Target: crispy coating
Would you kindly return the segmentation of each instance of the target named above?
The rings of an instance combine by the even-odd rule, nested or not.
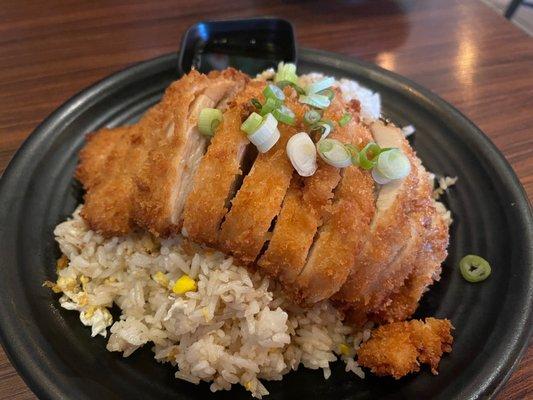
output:
[[[288,290],[292,292],[294,288],[292,285],[304,267],[309,252],[318,228],[322,225],[324,217],[327,213],[333,197],[333,191],[341,179],[340,170],[325,163],[319,157],[318,162],[318,168],[314,175],[306,178],[300,178],[295,175],[280,212],[267,250],[258,262],[259,266],[265,271],[283,282]],[[350,111],[342,98],[341,94],[338,90],[331,105],[324,113],[324,118],[334,121],[339,120],[346,111]],[[328,136],[346,143],[353,138],[353,129],[358,117],[357,113],[352,112],[352,123],[343,127],[338,127]]]
[[[431,206],[429,212],[431,219],[427,225],[423,227],[424,231],[420,234],[423,238],[423,243],[420,251],[415,259],[413,271],[404,284],[399,290],[390,297],[390,302],[385,306],[373,313],[372,319],[379,322],[385,322],[400,321],[409,318],[415,311],[422,295],[432,283],[440,278],[441,269],[441,265],[447,255],[447,247],[449,238],[447,226],[443,220],[441,215],[437,212],[434,206]]]
[[[442,355],[451,351],[451,346],[453,339],[450,331],[454,328],[448,319],[425,318],[425,322],[414,320],[407,322],[397,322],[381,326],[372,332],[371,339],[361,345],[357,352],[359,364],[370,369],[372,373],[381,376],[389,375],[398,379],[408,374],[420,371],[420,363],[429,365],[433,374],[438,374],[437,369]]]
[[[247,137],[240,129],[250,98],[262,99],[262,91],[266,84],[262,81],[251,81],[230,105],[229,109],[224,114],[223,121],[218,128],[198,169],[192,190],[185,204],[183,226],[189,238],[195,241],[215,246],[217,242],[220,225],[228,210],[229,199],[233,198],[237,183],[242,173],[242,164],[253,150]]]
[[[293,174],[293,168],[286,154],[286,146],[288,139],[298,131],[296,127],[280,123],[277,127],[280,131],[280,138],[270,151],[258,155],[249,173],[244,179],[243,184],[231,203],[231,208],[222,224],[219,239],[219,245],[221,249],[231,253],[241,262],[245,264],[251,263],[255,260],[267,238],[267,234],[273,220],[279,213]],[[285,90],[286,98],[286,105],[294,111],[297,119],[301,120],[306,108],[297,99],[297,93],[288,86]]]
[[[410,219],[409,215],[415,208],[417,188],[419,181],[419,164],[412,150],[400,130],[394,127],[386,127],[385,135],[377,136],[373,125],[372,128],[376,140],[381,147],[400,147],[411,163],[411,172],[407,177],[401,180],[391,182],[381,187],[376,203],[377,210],[372,221],[369,234],[360,252],[357,256],[350,275],[339,292],[335,295],[335,299],[349,304],[351,308],[360,310],[355,314],[364,314],[381,305],[395,289],[401,285],[410,272],[410,264],[406,263],[402,266],[399,255],[407,245],[414,248],[409,248],[410,252],[418,252],[418,246],[412,246],[411,236],[416,233],[416,219]],[[395,269],[395,275],[390,272]],[[391,268],[396,263],[396,268]]]
[[[136,178],[137,190],[135,216],[136,223],[156,235],[167,236],[180,230],[182,211],[187,196],[190,190],[196,170],[208,144],[207,139],[198,132],[197,126],[199,113],[205,107],[215,107],[244,84],[244,75],[232,69],[219,73],[212,73],[206,76],[194,71],[175,82],[168,88],[157,110],[144,126],[151,143],[148,155]]]
[[[132,178],[140,164],[141,144],[138,140],[138,133],[135,126],[130,127],[126,126],[112,130],[104,129],[90,136],[86,145],[80,154],[80,161],[76,176],[85,187],[84,204],[81,214],[92,230],[100,232],[106,236],[119,236],[129,233],[134,227],[132,215],[133,211],[132,197],[134,192],[134,186]]]
[[[335,195],[330,216],[321,227],[311,250],[305,267],[297,279],[295,285],[303,301],[311,304],[330,297],[340,288],[345,281],[355,261],[355,257],[368,233],[375,210],[374,199],[374,183],[369,171],[353,166],[344,169],[341,183],[335,191]],[[355,123],[349,130],[354,134],[351,143],[360,148],[371,140],[370,131],[360,124]]]

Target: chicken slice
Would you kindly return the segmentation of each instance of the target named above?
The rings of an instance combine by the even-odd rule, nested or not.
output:
[[[258,262],[259,266],[270,275],[278,278],[290,291],[294,282],[304,267],[308,253],[318,228],[323,223],[323,219],[330,205],[334,190],[341,178],[340,170],[318,159],[318,168],[314,175],[302,179],[295,177],[284,201],[280,214],[277,219],[267,250]],[[325,110],[323,118],[333,121],[338,121],[346,112],[350,112],[352,119],[345,127],[338,127],[327,137],[346,142],[352,141],[358,119],[359,103],[346,104],[338,90],[329,108]]]
[[[418,182],[418,161],[400,129],[378,122],[371,125],[371,129],[375,140],[381,147],[396,147],[401,149],[411,162],[411,172],[407,177],[401,180],[396,180],[382,186],[379,192],[376,202],[377,210],[372,221],[368,238],[357,256],[350,275],[339,292],[335,295],[335,299],[341,302],[350,303],[350,308],[359,309],[361,314],[366,314],[367,310],[372,309],[376,304],[369,304],[380,287],[377,277],[392,264],[411,237],[413,231],[409,221],[408,214],[413,208],[412,193],[415,193]],[[388,293],[390,288],[385,289]]]
[[[220,225],[229,208],[229,202],[234,196],[239,184],[242,180],[243,171],[256,153],[255,148],[241,130],[241,125],[251,98],[262,99],[262,91],[266,85],[264,81],[251,81],[242,92],[238,95],[224,114],[223,121],[216,131],[215,135],[198,169],[192,190],[187,200],[184,211],[183,224],[184,233],[192,240],[213,246],[217,244]]]
[[[406,322],[397,322],[381,326],[374,330],[370,339],[361,345],[357,352],[359,364],[370,369],[372,373],[381,376],[389,375],[398,380],[407,374],[420,371],[420,364],[428,364],[433,374],[438,374],[437,369],[443,354],[451,352],[453,340],[451,333],[453,326],[448,319],[425,318],[425,322],[417,320]]]
[[[286,154],[286,146],[288,139],[299,130],[295,127],[281,123],[277,126],[280,131],[280,138],[273,148],[267,152],[258,155],[249,173],[244,179],[243,184],[231,203],[231,208],[222,224],[219,239],[219,245],[222,250],[232,253],[241,263],[248,264],[255,260],[267,238],[267,234],[272,222],[279,213],[293,174],[293,168]],[[285,104],[294,111],[297,120],[301,120],[306,109],[298,100],[297,93],[289,86],[285,91],[286,99]]]
[[[335,191],[335,195],[330,216],[319,230],[315,241],[309,252],[308,259],[294,286],[299,293],[299,297],[306,303],[311,304],[330,297],[340,289],[350,272],[362,244],[367,236],[375,210],[374,189],[374,182],[369,171],[354,166],[343,169],[341,182]],[[367,144],[372,138],[367,128],[360,124],[353,131],[353,139],[349,142],[360,148]]]
[[[221,72],[210,73],[206,76],[194,71],[172,84],[167,90],[156,112],[143,126],[146,132],[150,150],[144,164],[136,178],[137,187],[135,217],[136,223],[156,235],[166,236],[172,233],[179,232],[184,204],[191,189],[194,176],[208,143],[208,139],[199,133],[197,126],[200,111],[205,107],[213,108],[220,104],[227,104],[227,99],[243,88],[246,77],[232,68]]]
[[[414,267],[412,273],[401,288],[391,296],[389,304],[374,312],[371,318],[381,322],[387,322],[400,321],[408,318],[414,313],[423,294],[433,282],[439,280],[441,271],[441,265],[447,255],[446,249],[448,244],[449,237],[448,228],[441,215],[437,212],[436,207],[431,206],[428,213],[431,217],[430,222],[425,226],[420,234],[424,239],[419,253],[414,261]]]

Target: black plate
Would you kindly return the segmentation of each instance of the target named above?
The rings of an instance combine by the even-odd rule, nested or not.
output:
[[[459,176],[458,184],[446,198],[456,220],[451,229],[451,243],[442,278],[425,297],[418,316],[450,317],[456,327],[454,349],[441,363],[439,376],[431,376],[427,371],[399,380],[370,377],[363,381],[344,373],[341,363],[334,365],[332,377],[324,382],[321,372],[302,369],[285,377],[283,382],[266,382],[271,399],[315,398],[356,399],[473,399],[493,395],[509,375],[526,345],[531,331],[533,242],[533,218],[528,200],[511,168],[491,142],[470,122],[456,110],[428,91],[405,79],[372,65],[334,54],[301,49],[299,72],[317,71],[355,79],[381,93],[386,116],[401,125],[411,123],[416,126],[415,148],[427,167],[438,174]],[[59,254],[52,233],[54,227],[71,213],[80,199],[80,189],[73,179],[73,173],[85,134],[105,125],[114,126],[132,122],[160,98],[163,90],[176,76],[177,55],[165,55],[115,74],[74,97],[41,124],[21,148],[5,173],[0,185],[0,297],[1,339],[11,359],[31,388],[43,399],[199,399],[210,395],[207,383],[197,386],[173,379],[172,367],[155,363],[148,347],[124,360],[119,354],[106,352],[104,338],[90,339],[90,330],[79,323],[78,313],[60,309],[55,295],[41,285],[45,279],[54,279],[55,261]],[[491,262],[494,272],[486,282],[469,285],[456,270],[457,261],[466,253],[480,254]],[[213,397],[227,399],[250,398],[242,388],[217,394]]]

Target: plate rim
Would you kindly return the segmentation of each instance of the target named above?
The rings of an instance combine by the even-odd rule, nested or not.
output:
[[[478,144],[485,157],[496,161],[495,169],[512,183],[509,194],[517,199],[517,209],[529,223],[525,233],[526,237],[533,239],[533,213],[529,199],[514,170],[505,157],[485,133],[461,112],[449,103],[430,90],[405,77],[382,68],[370,62],[342,54],[320,50],[298,47],[298,56],[304,58],[311,64],[321,65],[348,70],[353,69],[354,65],[362,67],[368,74],[368,79],[376,79],[401,93],[407,91],[426,107],[438,111],[440,118],[453,120],[471,132],[471,139]],[[87,105],[98,101],[97,96],[108,88],[115,86],[117,81],[125,84],[129,79],[138,80],[142,74],[150,75],[150,71],[161,64],[174,63],[177,69],[178,53],[172,52],[130,65],[101,79],[68,99],[36,127],[17,150],[4,171],[0,180],[0,210],[6,207],[9,187],[16,175],[18,165],[28,158],[28,153],[37,149],[49,130]],[[10,317],[0,301],[0,341],[8,358],[30,389],[40,398],[61,398],[66,394],[56,385],[51,385],[42,368],[32,363],[31,358],[17,355],[17,348],[23,347],[19,338],[11,334],[9,325]],[[505,354],[504,373],[493,370],[488,383],[478,390],[473,389],[471,395],[475,398],[483,396],[492,397],[501,390],[518,365],[529,344],[530,337],[533,333],[533,284],[529,284],[527,292],[530,300],[520,312],[524,317],[518,327],[519,334]],[[530,270],[532,269],[533,245],[526,249]],[[0,224],[0,236],[5,228]]]

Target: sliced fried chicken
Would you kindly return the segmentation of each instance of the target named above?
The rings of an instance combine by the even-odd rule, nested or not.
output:
[[[270,227],[273,221],[279,213],[293,174],[293,168],[286,154],[286,146],[288,139],[298,131],[296,127],[281,123],[277,126],[280,131],[280,139],[268,152],[258,155],[249,173],[245,178],[241,187],[231,203],[231,208],[222,224],[219,239],[219,245],[222,250],[232,253],[241,263],[248,264],[255,260],[267,238]],[[306,109],[298,100],[297,94],[291,87],[285,88],[286,105],[295,112],[297,120],[301,120]]]
[[[267,250],[258,262],[259,266],[270,275],[280,279],[289,291],[293,289],[292,285],[304,267],[309,250],[318,229],[321,225],[330,205],[334,190],[341,178],[340,170],[318,159],[318,168],[314,175],[301,179],[295,176],[283,204],[280,214],[277,219]],[[332,121],[338,121],[346,112],[350,112],[352,116],[351,122],[343,127],[337,127],[328,137],[345,142],[353,141],[355,127],[358,120],[358,106],[354,103],[349,107],[343,100],[338,90],[331,105],[325,112],[323,117]]]
[[[331,210],[331,214],[319,230],[314,243],[310,250],[306,264],[297,279],[294,285],[303,301],[311,304],[330,297],[342,286],[351,270],[361,246],[367,236],[375,210],[374,197],[374,183],[369,171],[352,166],[343,170],[341,182],[336,190]],[[367,128],[357,123],[351,130],[354,136],[350,142],[360,148],[367,144],[372,138]]]
[[[394,290],[395,285],[400,286],[408,274],[402,277],[400,272],[393,280],[393,275],[387,275],[388,268],[393,265],[404,247],[410,243],[411,237],[416,231],[412,225],[413,221],[409,219],[409,213],[414,209],[416,196],[417,186],[419,179],[419,163],[400,129],[379,122],[372,124],[371,128],[375,141],[382,147],[399,147],[409,159],[411,164],[411,172],[407,177],[401,180],[396,180],[382,186],[379,191],[376,203],[377,210],[372,221],[368,237],[360,252],[357,256],[351,274],[339,292],[335,295],[335,299],[348,304],[355,310],[359,310],[363,314],[379,305],[378,300],[382,300]],[[387,286],[381,286],[382,281],[377,280],[383,273],[385,273]]]
[[[381,376],[389,375],[398,379],[408,374],[420,371],[420,363],[429,365],[433,374],[438,374],[437,369],[443,354],[451,352],[451,346],[453,339],[451,332],[453,328],[449,320],[444,319],[426,318],[424,322],[417,320],[406,322],[397,322],[381,326],[372,332],[372,336],[367,342],[363,343],[357,352],[359,364],[370,369],[372,373]]]
[[[419,233],[423,239],[421,249],[413,263],[414,267],[410,276],[397,292],[392,295],[390,299],[390,303],[384,307],[374,312],[373,319],[379,322],[385,322],[400,321],[410,317],[414,313],[423,294],[433,282],[440,279],[441,265],[447,255],[446,249],[448,244],[449,235],[447,226],[442,217],[437,211],[434,206],[431,206],[428,213],[431,217],[429,223],[423,227],[423,231]]]
[[[220,72],[211,73],[206,76],[194,71],[172,84],[167,90],[159,107],[160,112],[157,118],[152,118],[151,123],[144,126],[152,140],[152,144],[146,160],[136,179],[137,187],[135,218],[136,223],[156,235],[166,236],[179,231],[181,227],[182,212],[186,198],[190,191],[195,174],[208,143],[208,139],[199,133],[197,126],[200,111],[205,107],[213,108],[220,104],[227,104],[227,98],[232,96],[243,87],[245,80],[244,75],[231,69]]]
[[[255,154],[255,148],[240,128],[251,98],[262,99],[262,91],[266,85],[264,81],[250,81],[246,87],[235,99],[224,114],[223,121],[216,131],[215,135],[198,169],[192,190],[185,205],[183,227],[186,234],[192,240],[213,246],[217,244],[220,225],[229,208],[230,201],[234,196],[242,177],[243,171],[247,169],[246,165]]]

